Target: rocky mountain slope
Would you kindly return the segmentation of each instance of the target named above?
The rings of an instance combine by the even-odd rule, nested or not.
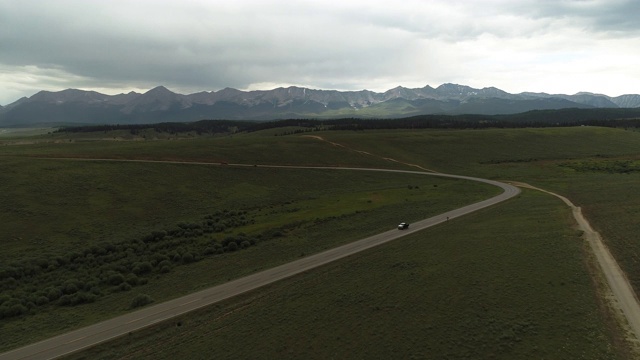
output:
[[[373,118],[392,118],[426,114],[483,114],[487,115],[519,113],[532,110],[572,108],[631,108],[640,107],[640,95],[631,94],[614,97],[599,94],[579,93],[572,95],[525,92],[518,94],[511,94],[494,87],[478,89],[456,84],[445,84],[435,87],[412,88],[398,87],[381,93],[366,90],[356,91],[320,90],[297,87],[279,88],[271,90],[248,91],[226,88],[218,91],[202,92],[186,95],[174,93],[161,85],[142,94],[133,92],[127,94],[107,95],[92,91],[69,89],[57,92],[41,91],[28,98],[24,98],[0,108],[0,126],[24,126],[47,123],[52,124],[115,124],[195,121],[205,119],[229,119],[268,120],[288,118],[331,118],[350,117]]]

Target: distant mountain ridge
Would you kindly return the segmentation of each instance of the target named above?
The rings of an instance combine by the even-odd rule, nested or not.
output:
[[[0,126],[24,126],[47,123],[112,124],[198,121],[204,119],[257,120],[271,120],[289,118],[330,118],[349,117],[372,118],[393,118],[417,115],[436,114],[476,114],[489,115],[521,113],[526,111],[571,108],[640,108],[640,95],[632,94],[615,97],[583,92],[572,95],[525,92],[517,94],[511,94],[494,87],[478,89],[463,85],[446,83],[434,88],[428,85],[422,88],[406,88],[400,86],[380,93],[367,90],[355,91],[320,90],[293,86],[268,90],[244,91],[228,88],[217,91],[201,92],[186,95],[175,93],[163,86],[156,87],[142,94],[134,92],[115,95],[107,95],[92,91],[69,89],[56,92],[42,91],[0,108]]]

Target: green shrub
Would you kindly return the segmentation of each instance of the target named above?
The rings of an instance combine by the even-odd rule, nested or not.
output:
[[[169,260],[169,257],[163,254],[157,253],[156,253],[152,255],[152,265],[156,266],[161,262]]]
[[[10,299],[11,301],[11,297],[9,295],[5,294],[1,295],[0,296],[0,305],[1,305],[9,301]]]
[[[89,290],[90,292],[91,293],[98,296],[102,295],[102,291],[100,287],[96,286],[94,286]]]
[[[47,304],[49,301],[48,297],[44,296],[39,296],[36,300],[35,304],[41,306]]]
[[[171,261],[167,260],[162,260],[162,261],[158,263],[156,267],[159,268],[167,267],[171,268],[172,266],[172,265]]]
[[[86,303],[90,303],[94,302],[97,298],[97,296],[93,294],[84,292],[80,292],[76,294],[75,294],[72,299],[72,304],[74,305]]]
[[[82,289],[87,292],[89,292],[93,289],[97,287],[99,282],[96,278],[94,278],[89,281],[85,282],[83,287]]]
[[[132,286],[134,286],[138,285],[139,279],[135,274],[130,274],[126,279],[126,283]]]
[[[9,307],[5,305],[0,305],[0,319],[6,318],[10,317],[9,311]]]
[[[70,295],[64,295],[60,297],[57,303],[60,306],[67,306],[72,305],[72,296]]]
[[[136,308],[144,306],[153,302],[154,301],[149,295],[143,294],[137,294],[133,299],[131,303],[130,308]]]
[[[76,280],[71,279],[66,281],[65,282],[62,287],[62,291],[63,293],[68,295],[76,293],[79,289]]]
[[[135,263],[132,271],[137,275],[141,275],[152,271],[154,269],[153,268],[150,262],[143,262]]]
[[[25,306],[21,304],[14,304],[16,305],[12,305],[9,309],[9,315],[12,316],[20,316],[25,314],[28,312],[28,308]]]
[[[192,253],[187,252],[182,256],[182,260],[185,264],[194,262],[195,259]]]
[[[49,267],[49,263],[47,259],[41,258],[35,260],[36,265],[43,269],[43,270],[48,268]]]
[[[59,299],[63,294],[61,289],[56,287],[51,287],[47,292],[47,297],[50,302],[54,301]]]
[[[11,277],[10,277],[6,279],[5,279],[1,285],[2,285],[2,288],[9,289],[14,289],[17,287],[19,283],[18,282],[15,278]]]
[[[117,290],[123,292],[128,291],[132,289],[131,285],[125,282],[122,282],[117,288]]]
[[[113,285],[119,285],[125,281],[124,277],[122,274],[118,273],[112,273],[108,278],[108,284]]]

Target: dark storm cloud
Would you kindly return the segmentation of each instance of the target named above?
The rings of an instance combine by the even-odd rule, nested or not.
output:
[[[590,0],[568,1],[557,1],[548,0],[539,2],[531,2],[519,8],[533,17],[556,19],[566,19],[584,28],[585,32],[591,32],[600,34],[611,33],[623,36],[637,36],[640,32],[640,24],[637,20],[637,16],[640,12],[640,2],[633,0]],[[519,9],[515,5],[514,9]]]
[[[396,47],[381,42],[373,48],[358,42],[369,41],[367,33],[348,31],[330,23],[332,19],[306,16],[296,20],[295,13],[267,13],[259,19],[255,13],[240,13],[231,9],[201,8],[202,5],[186,3],[183,7],[171,6],[153,11],[153,3],[145,2],[151,9],[143,9],[139,2],[134,10],[113,10],[114,1],[100,6],[93,2],[41,2],[36,6],[4,4],[2,11],[5,15],[0,30],[3,53],[0,57],[1,62],[8,65],[32,65],[40,67],[55,67],[76,75],[109,83],[140,82],[144,84],[183,84],[194,87],[220,88],[227,86],[244,87],[254,82],[272,81],[276,75],[290,81],[318,72],[329,72],[341,77],[352,71],[377,72],[381,68],[380,64],[390,57],[388,50],[401,53]],[[366,59],[376,59],[376,63],[361,64]],[[123,8],[128,9],[128,2],[120,2]]]
[[[339,2],[313,1],[158,1],[0,0],[0,81],[5,85],[0,91],[0,105],[41,89],[54,90],[71,87],[119,91],[150,88],[161,84],[181,92],[293,84],[313,87],[352,90],[367,88],[381,90],[399,85],[412,86],[436,85],[440,82],[460,82],[475,86],[509,86],[515,75],[521,74],[521,83],[530,75],[534,80],[549,72],[552,80],[559,77],[552,72],[584,66],[584,72],[594,73],[596,64],[610,61],[595,52],[611,46],[626,67],[637,59],[638,37],[638,26],[633,16],[639,13],[640,5],[634,1],[517,1],[495,0],[473,1],[427,1],[409,0],[396,2],[355,0]],[[637,73],[622,66],[617,71],[633,77]],[[624,43],[611,44],[598,39],[613,40],[626,39]],[[539,71],[534,77],[531,66]],[[576,83],[573,78],[563,83]]]

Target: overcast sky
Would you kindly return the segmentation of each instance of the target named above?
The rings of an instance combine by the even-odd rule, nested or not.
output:
[[[570,94],[585,91],[615,96],[640,91],[640,0],[339,0],[280,0],[139,1],[37,0],[0,0],[0,104],[5,105],[41,90],[56,91],[74,87],[111,94],[133,91],[143,92],[160,84],[184,94],[202,91],[215,91],[228,87],[246,90],[263,90],[292,85],[321,89],[384,91],[400,85],[411,88],[456,83],[479,88],[493,86],[512,93],[527,91]]]

